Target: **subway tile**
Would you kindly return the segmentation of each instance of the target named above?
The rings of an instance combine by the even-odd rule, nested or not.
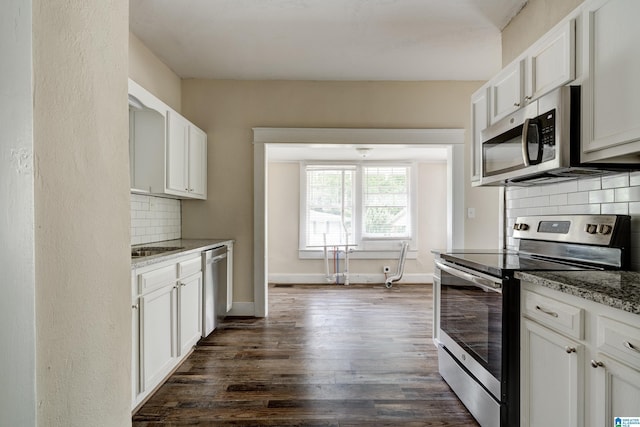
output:
[[[636,202],[640,201],[640,186],[636,186],[632,187],[616,188],[615,191],[615,202]]]
[[[601,213],[604,214],[628,215],[629,208],[627,203],[606,203],[601,205]]]
[[[567,203],[570,204],[587,204],[589,201],[589,192],[587,191],[583,191],[581,192],[577,192],[568,194]]]
[[[636,186],[640,185],[640,171],[630,172],[630,185],[632,186]]]
[[[599,178],[592,178],[588,179],[578,180],[578,191],[588,191],[597,190],[601,189],[601,179]]]
[[[567,205],[558,207],[558,214],[568,215],[585,214],[600,214],[600,204],[585,204],[583,205]]]
[[[602,185],[602,189],[612,188],[629,187],[629,177],[628,173],[622,173],[614,175],[606,176],[601,178]]]
[[[629,204],[629,214],[632,215],[639,215],[640,217],[640,202],[632,202],[630,203]]]
[[[614,190],[610,189],[605,190],[598,190],[589,192],[589,203],[593,204],[594,203],[612,203],[614,200]]]
[[[550,196],[549,201],[550,205],[564,205],[568,204],[568,194],[564,193],[562,194],[555,194]]]

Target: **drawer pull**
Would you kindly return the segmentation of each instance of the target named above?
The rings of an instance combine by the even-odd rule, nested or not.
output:
[[[571,354],[571,353],[575,353],[577,351],[575,347],[571,347],[567,346],[565,348],[566,353]]]
[[[535,306],[536,310],[538,310],[544,313],[553,317],[559,317],[558,313],[547,310],[543,308],[538,305]]]
[[[603,362],[599,361],[591,360],[591,366],[594,368],[602,367],[604,366]]]
[[[629,349],[634,351],[640,353],[640,349],[628,341],[624,341],[624,346]]]

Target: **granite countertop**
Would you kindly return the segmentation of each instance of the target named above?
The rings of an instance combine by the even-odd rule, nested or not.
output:
[[[553,289],[635,314],[640,314],[640,272],[622,271],[548,271],[546,272],[516,272],[515,277],[525,281]]]
[[[234,239],[176,239],[165,241],[141,244],[132,246],[132,250],[137,248],[146,247],[179,247],[181,249],[150,256],[136,258],[132,258],[131,268],[133,269],[173,259],[185,255],[199,252],[228,244],[233,243]]]

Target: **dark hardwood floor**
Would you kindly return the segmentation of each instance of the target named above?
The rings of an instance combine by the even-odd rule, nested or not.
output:
[[[156,393],[133,417],[134,426],[367,426],[477,426],[476,422],[438,374],[436,349],[431,340],[431,285],[395,285],[390,289],[377,285],[321,285],[269,286],[269,318],[228,318],[208,338],[201,341],[193,353]]]

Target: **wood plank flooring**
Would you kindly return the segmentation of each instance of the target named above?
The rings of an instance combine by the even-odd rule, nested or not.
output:
[[[201,341],[193,353],[144,406],[133,417],[133,426],[340,426],[478,426],[438,373],[436,349],[431,341],[431,285],[394,285],[390,290],[380,285],[271,285],[269,289],[269,318],[228,318],[207,338]]]

